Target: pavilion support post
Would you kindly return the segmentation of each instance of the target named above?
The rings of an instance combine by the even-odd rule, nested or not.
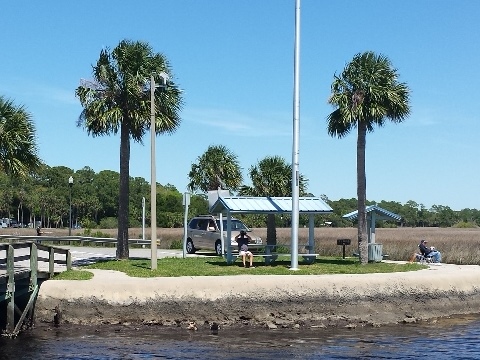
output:
[[[376,219],[376,215],[374,211],[373,210],[370,214],[369,226],[368,243],[375,243],[375,231]]]
[[[233,262],[232,250],[231,243],[231,219],[232,217],[230,211],[227,214],[227,237],[226,241],[227,245],[227,262],[228,264],[232,264]]]
[[[223,223],[223,215],[221,211],[219,214],[219,220],[220,236],[222,252],[222,257],[224,257],[226,256],[226,252],[224,235],[223,230],[224,232]]]
[[[309,254],[311,254],[315,253],[315,248],[314,229],[314,214],[309,214],[309,237],[308,244],[309,248],[308,250]]]

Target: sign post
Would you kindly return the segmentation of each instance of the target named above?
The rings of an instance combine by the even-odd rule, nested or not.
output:
[[[345,259],[346,251],[345,249],[346,245],[350,245],[351,244],[351,240],[349,239],[337,239],[337,245],[341,245],[343,248],[343,259]]]

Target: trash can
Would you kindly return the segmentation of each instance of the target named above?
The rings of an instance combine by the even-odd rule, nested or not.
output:
[[[368,246],[368,261],[371,262],[381,262],[383,259],[383,245],[378,243],[369,243]]]

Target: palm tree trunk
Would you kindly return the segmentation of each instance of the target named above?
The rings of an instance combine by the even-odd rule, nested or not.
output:
[[[275,214],[268,214],[267,217],[267,245],[273,246],[269,249],[272,251],[275,251],[275,247],[273,247],[277,244],[276,233]]]
[[[367,130],[365,121],[359,121],[358,124],[357,151],[357,187],[358,209],[358,242],[359,258],[362,265],[368,263],[368,254],[366,210],[366,183],[365,164],[366,132]]]
[[[120,158],[120,172],[119,197],[118,220],[118,230],[116,254],[117,259],[129,259],[128,234],[128,225],[129,203],[129,170],[130,148],[130,138],[128,128],[126,124],[128,123],[127,119],[121,123]]]

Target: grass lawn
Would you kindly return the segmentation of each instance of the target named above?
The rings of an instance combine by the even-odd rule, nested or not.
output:
[[[262,262],[254,262],[255,269],[244,268],[239,258],[233,265],[228,265],[223,258],[215,257],[190,257],[188,258],[163,258],[158,260],[157,270],[153,271],[150,268],[151,264],[150,259],[113,260],[103,261],[80,268],[83,269],[100,269],[121,271],[132,277],[168,277],[191,276],[217,276],[249,274],[254,275],[313,275],[336,274],[354,274],[398,272],[413,271],[427,267],[416,263],[401,264],[391,263],[371,263],[361,266],[356,258],[346,259],[331,257],[318,258],[314,264],[306,264],[299,260],[298,272],[289,270],[290,264],[290,258],[279,257],[273,265],[266,265]],[[70,279],[75,280],[88,279],[89,277],[79,273],[86,273],[82,270],[72,270],[55,276],[55,279]]]

